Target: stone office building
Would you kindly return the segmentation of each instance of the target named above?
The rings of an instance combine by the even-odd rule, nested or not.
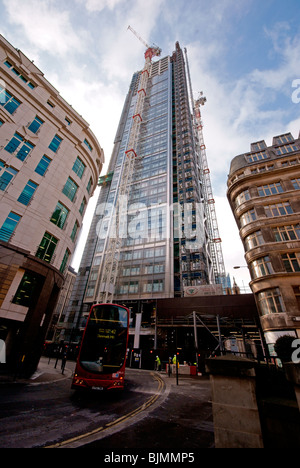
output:
[[[251,144],[251,152],[237,156],[232,160],[228,182],[228,198],[238,226],[245,250],[245,256],[252,278],[250,285],[255,296],[266,340],[271,349],[279,335],[287,334],[300,337],[300,150],[300,139],[295,139],[291,133],[274,137],[272,146],[268,147],[264,141]]]
[[[43,341],[75,248],[87,204],[95,189],[104,161],[104,153],[88,124],[60,95],[58,91],[46,80],[43,74],[21,51],[16,49],[0,35],[0,339],[5,341],[8,364],[12,366],[20,365],[29,374],[34,371],[40,357]]]

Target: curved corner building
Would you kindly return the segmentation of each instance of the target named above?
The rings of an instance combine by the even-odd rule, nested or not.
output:
[[[45,79],[43,73],[20,51],[13,47],[0,35],[0,339],[5,342],[7,363],[13,366],[19,365],[28,374],[35,370],[53,311],[74,251],[88,202],[96,187],[104,161],[104,153],[88,124],[59,94],[57,90]]]
[[[299,221],[300,205],[300,138],[296,139],[290,133],[274,137],[272,146],[268,148],[264,140],[252,144],[250,153],[240,155],[233,159],[228,180],[228,198],[238,226],[245,250],[245,256],[252,278],[250,285],[255,296],[266,340],[272,351],[272,346],[280,335],[285,334],[300,336],[300,225]]]

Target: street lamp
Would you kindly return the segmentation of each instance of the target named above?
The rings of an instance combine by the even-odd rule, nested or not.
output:
[[[183,349],[181,348],[177,348],[176,353],[176,383],[178,387],[179,383],[179,368],[178,370],[179,360],[178,362],[179,351]]]

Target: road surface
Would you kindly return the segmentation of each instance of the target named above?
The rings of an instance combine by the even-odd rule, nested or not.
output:
[[[14,384],[0,385],[0,448],[32,448],[36,447],[61,448],[73,448],[84,447],[88,448],[119,449],[129,448],[136,449],[154,448],[159,449],[175,449],[179,450],[212,447],[214,439],[210,398],[210,385],[208,379],[182,379],[177,388],[175,380],[159,373],[149,371],[128,369],[126,387],[122,393],[107,393],[99,392],[84,394],[78,394],[71,389],[71,373],[63,380],[41,384]]]

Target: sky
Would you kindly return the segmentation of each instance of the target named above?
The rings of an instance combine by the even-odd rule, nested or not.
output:
[[[210,169],[226,269],[241,287],[247,287],[250,280],[244,257],[244,249],[226,195],[230,161],[237,155],[250,152],[250,143],[263,140],[270,146],[274,136],[289,132],[298,138],[300,126],[300,0],[169,0],[30,0],[0,0],[0,33],[15,47],[22,50],[37,65],[66,101],[87,120],[104,150],[106,161],[102,174],[104,176],[111,155],[114,139],[125,99],[133,73],[143,68],[145,46],[127,29],[130,24],[149,44],[155,43],[162,48],[162,57],[173,54],[176,41],[187,48],[194,98],[202,91],[208,100],[202,110],[204,124],[204,135]],[[78,268],[92,213],[95,207],[96,195],[90,204],[84,222],[80,245],[74,258],[73,267]],[[233,266],[244,266],[237,271]]]

